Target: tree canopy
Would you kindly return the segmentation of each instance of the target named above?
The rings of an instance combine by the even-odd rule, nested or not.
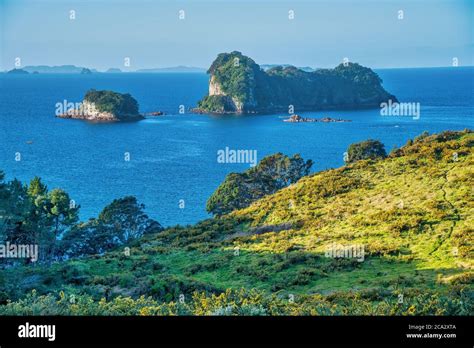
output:
[[[159,232],[164,229],[159,223],[149,218],[144,212],[145,206],[137,201],[136,197],[132,196],[127,196],[122,198],[116,199],[102,210],[97,219],[91,219],[87,222],[77,225],[64,237],[63,243],[63,248],[65,256],[78,256],[88,254],[99,254],[116,247],[124,245],[149,233]]]
[[[39,246],[39,262],[49,262],[63,258],[101,253],[105,251],[130,242],[148,233],[161,231],[163,227],[157,222],[149,218],[144,212],[144,205],[138,202],[136,198],[132,196],[116,199],[112,203],[105,207],[96,219],[91,219],[86,222],[79,222],[79,208],[65,191],[57,188],[50,191],[39,177],[34,177],[27,186],[15,179],[9,182],[4,181],[4,173],[0,170],[0,243],[8,242],[15,244],[34,244]],[[21,262],[17,260],[0,259],[1,263]]]
[[[369,159],[385,158],[387,155],[384,146],[384,144],[377,140],[370,139],[362,142],[356,143],[350,145],[347,152],[348,156],[347,163],[352,163],[358,161],[358,160]]]
[[[89,102],[94,103],[97,109],[102,112],[110,112],[118,117],[126,115],[138,115],[138,102],[129,94],[123,94],[107,90],[99,91],[92,89],[85,94],[84,99]]]
[[[281,153],[277,153],[266,157],[261,160],[258,165],[242,173],[230,173],[209,199],[206,206],[207,211],[216,215],[222,215],[248,206],[253,202],[266,195],[271,194],[297,181],[303,176],[308,175],[313,162],[310,160],[305,161],[299,154],[289,157]]]

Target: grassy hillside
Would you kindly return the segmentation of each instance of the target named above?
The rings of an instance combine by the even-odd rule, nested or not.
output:
[[[465,131],[421,137],[392,153],[384,160],[365,160],[337,169],[320,172],[303,178],[296,183],[256,202],[247,208],[191,226],[178,226],[144,237],[130,245],[130,255],[123,248],[101,255],[55,263],[50,266],[30,266],[0,270],[0,314],[32,313],[87,314],[382,314],[474,314],[473,301],[474,159],[473,153],[474,133]],[[363,256],[340,258],[326,257],[327,248],[336,245],[364,250]]]

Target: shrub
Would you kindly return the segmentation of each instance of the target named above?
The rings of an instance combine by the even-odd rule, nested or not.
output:
[[[384,146],[380,141],[370,139],[365,141],[357,143],[351,144],[348,149],[348,158],[347,162],[352,163],[360,160],[369,159],[374,159],[385,158],[387,155]]]

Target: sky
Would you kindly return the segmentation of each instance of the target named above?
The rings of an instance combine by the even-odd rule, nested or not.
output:
[[[219,53],[237,50],[251,57],[259,64],[291,64],[297,66],[334,67],[344,59],[374,68],[451,66],[455,57],[460,66],[474,65],[474,0],[352,0],[299,1],[267,0],[188,0],[184,1],[114,0],[0,0],[0,71],[15,68],[15,59],[20,58],[20,65],[58,65],[71,64],[104,70],[113,67],[128,70],[186,65],[207,68]],[[128,57],[131,66],[126,65]]]

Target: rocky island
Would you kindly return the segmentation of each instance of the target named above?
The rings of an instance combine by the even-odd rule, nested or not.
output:
[[[330,117],[324,117],[319,119],[315,118],[304,118],[300,116],[295,114],[286,119],[282,120],[285,122],[294,123],[315,122],[332,123],[347,122],[351,122],[351,120],[346,120],[338,118],[335,119]]]
[[[289,108],[300,111],[309,111],[333,109],[354,109],[379,107],[380,103],[390,100],[397,101],[396,97],[387,92],[381,85],[382,81],[378,75],[370,69],[355,63],[340,64],[335,69],[320,69],[313,71],[305,71],[292,66],[277,66],[264,70],[250,58],[236,51],[229,53],[220,53],[207,72],[210,73],[209,94],[199,101],[198,106],[194,111],[198,113],[211,113],[224,114],[288,112]]]
[[[151,117],[158,116],[164,116],[164,112],[160,111],[156,111],[152,112],[144,113],[144,116],[153,116]]]
[[[57,112],[57,117],[65,118],[78,119],[101,122],[135,121],[144,119],[143,115],[139,114],[137,101],[129,94],[123,94],[107,90],[99,91],[92,89],[85,94],[83,102],[76,108],[70,108],[63,112]]]

